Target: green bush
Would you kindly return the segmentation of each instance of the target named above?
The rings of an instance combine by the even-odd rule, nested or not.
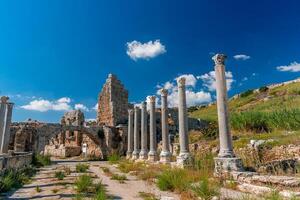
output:
[[[93,183],[92,181],[92,177],[88,175],[84,174],[80,176],[79,176],[75,182],[75,184],[76,188],[79,193],[85,193],[89,192],[89,188],[91,187]]]
[[[49,165],[51,165],[51,161],[50,157],[52,156],[48,155],[34,154],[32,160],[32,164],[37,167],[41,167]]]
[[[120,155],[119,155],[115,153],[111,154],[113,155],[108,156],[108,160],[110,164],[115,164],[119,161],[120,161],[121,158]]]
[[[187,174],[185,170],[181,169],[177,169],[173,168],[175,169],[171,169],[163,171],[161,175],[158,176],[158,178],[157,185],[160,190],[165,191],[169,190],[170,191],[175,191],[175,190],[179,192],[185,191],[188,187],[190,183],[188,179],[187,178]]]
[[[55,178],[57,178],[59,180],[63,180],[65,176],[65,173],[61,171],[57,171],[56,173],[55,171]]]
[[[76,165],[76,172],[79,173],[86,173],[89,168],[89,165],[81,163],[80,163]]]
[[[107,200],[106,190],[105,189],[103,184],[101,183],[103,182],[99,182],[94,185],[95,191],[95,195],[94,200]]]
[[[241,98],[246,97],[250,95],[253,94],[253,90],[248,90],[240,94],[240,97],[243,97]]]

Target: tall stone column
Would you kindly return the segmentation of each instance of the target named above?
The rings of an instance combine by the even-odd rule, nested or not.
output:
[[[10,98],[3,96],[2,96],[0,100],[0,154],[4,153],[8,153],[8,149],[10,136],[10,127],[12,115],[13,103],[9,103],[8,100]]]
[[[137,106],[135,106],[134,109],[134,150],[132,154],[132,159],[135,160],[139,158],[140,148],[140,108]]]
[[[148,137],[147,130],[147,109],[146,102],[142,102],[141,107],[141,150],[139,155],[139,159],[144,160],[146,160],[148,156],[147,138]]]
[[[156,132],[156,118],[155,105],[155,101],[156,97],[155,96],[151,96],[149,97],[150,115],[150,122],[149,127],[150,125],[150,150],[148,154],[148,160],[151,161],[157,161],[157,149]]]
[[[133,139],[134,141],[134,123],[133,125],[134,119],[134,113],[133,109],[129,109],[128,112],[128,136],[127,140],[128,144],[127,149],[127,159],[131,158],[134,146],[133,143],[134,145]]]
[[[218,120],[219,130],[220,150],[217,158],[215,158],[215,172],[217,175],[224,172],[231,171],[238,171],[242,169],[241,159],[236,158],[233,151],[232,138],[230,131],[229,122],[229,117],[227,101],[227,91],[225,71],[225,63],[226,55],[222,54],[217,54],[212,57],[215,64],[216,86],[217,100],[217,104]]]
[[[192,161],[191,156],[189,150],[188,126],[187,109],[186,100],[185,79],[186,78],[182,77],[177,80],[178,88],[178,110],[179,130],[179,136],[180,152],[178,157],[177,158],[177,163],[178,165],[183,167],[187,165],[190,165]]]
[[[160,154],[160,161],[164,163],[167,163],[171,161],[171,157],[169,141],[169,137],[168,118],[168,102],[167,100],[168,92],[166,89],[162,89],[161,92],[161,115],[162,141],[162,150]]]

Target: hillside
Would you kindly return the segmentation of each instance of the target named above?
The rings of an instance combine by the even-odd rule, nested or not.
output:
[[[236,95],[229,100],[229,108],[231,119],[231,124],[234,129],[242,129],[246,127],[239,127],[242,123],[241,120],[248,120],[244,118],[247,118],[252,121],[259,120],[263,120],[273,123],[274,128],[277,124],[277,128],[282,129],[295,129],[300,128],[300,79],[295,80],[275,85],[265,86],[255,90],[249,90],[243,93]],[[189,115],[194,118],[211,121],[217,121],[216,103],[207,106],[203,106],[192,112],[189,112]],[[285,125],[288,119],[292,124]],[[246,122],[242,122],[245,123],[241,125],[245,126]],[[273,117],[272,122],[269,120]]]

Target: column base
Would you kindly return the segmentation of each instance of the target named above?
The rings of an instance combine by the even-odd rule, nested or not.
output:
[[[139,152],[137,151],[133,151],[131,158],[133,160],[135,160],[139,158]]]
[[[176,165],[179,167],[183,168],[187,167],[191,167],[193,165],[194,161],[193,157],[192,156],[189,152],[185,152],[187,153],[180,153],[178,157],[177,155]]]
[[[150,151],[148,154],[148,161],[153,162],[157,161],[158,159],[157,153],[153,151]]]
[[[226,176],[230,174],[230,172],[235,171],[244,171],[241,159],[236,157],[216,157],[215,159],[214,157],[215,165],[214,175],[218,177]]]
[[[160,154],[160,162],[163,163],[167,163],[171,162],[171,153],[167,151],[162,151]]]
[[[126,157],[126,159],[130,159],[132,156],[132,152],[127,152]]]
[[[142,160],[147,160],[148,156],[147,151],[143,150],[141,150],[141,152],[139,154],[139,159]]]

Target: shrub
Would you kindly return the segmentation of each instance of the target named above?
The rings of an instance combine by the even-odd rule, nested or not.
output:
[[[99,182],[94,185],[95,193],[96,193],[94,199],[97,200],[106,200],[107,198],[106,192],[103,184],[101,183],[103,182]]]
[[[51,161],[50,157],[52,156],[48,155],[34,154],[33,156],[32,163],[34,166],[39,167],[50,165],[51,165]]]
[[[55,172],[55,178],[57,178],[59,180],[63,180],[65,176],[64,172],[60,171],[56,171],[58,172]]]
[[[79,173],[86,173],[89,168],[89,165],[81,163],[80,163],[76,165],[76,172]]]
[[[175,190],[179,192],[185,191],[188,187],[190,183],[190,182],[188,179],[186,171],[182,169],[170,169],[163,171],[158,177],[157,185],[160,190],[165,191],[169,190],[170,191],[175,191]]]
[[[75,184],[76,188],[79,193],[86,193],[88,192],[90,187],[91,187],[93,183],[92,181],[92,177],[88,175],[84,174],[80,176],[79,176],[75,182]]]
[[[217,195],[218,193],[216,187],[209,183],[209,181],[207,177],[203,177],[201,181],[197,185],[192,187],[194,192],[195,192],[197,196],[201,197],[201,199],[208,200],[212,198],[212,197]]]
[[[253,94],[253,90],[248,90],[240,94],[240,97],[243,97],[241,98],[246,97],[250,95]]]
[[[115,164],[120,160],[120,156],[118,154],[114,153],[108,157],[108,160],[110,164]]]
[[[263,86],[259,88],[259,92],[264,92],[268,91],[269,88],[267,86]]]

